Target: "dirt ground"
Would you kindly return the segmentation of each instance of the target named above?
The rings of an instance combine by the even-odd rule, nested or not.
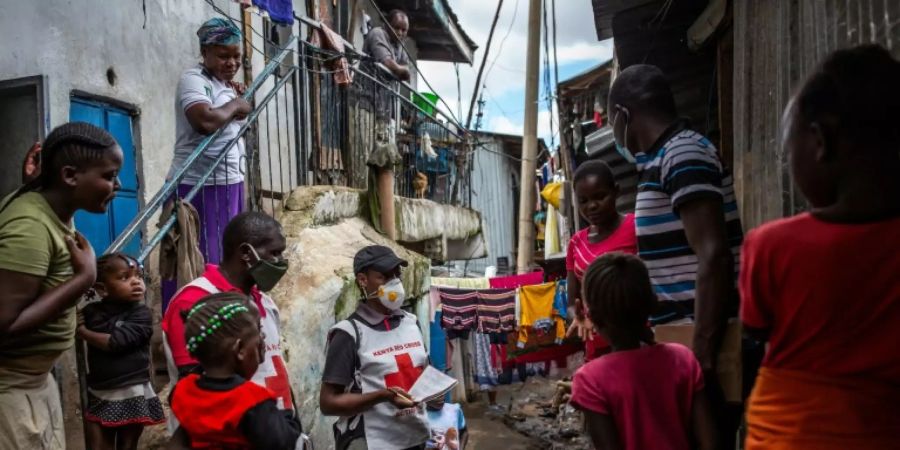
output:
[[[582,430],[582,419],[580,414],[566,405],[554,410],[552,402],[556,389],[557,381],[571,374],[564,371],[545,378],[540,376],[531,377],[524,383],[502,386],[498,389],[497,404],[503,407],[500,412],[488,408],[486,394],[479,395],[477,401],[471,402],[463,406],[470,437],[467,450],[587,450],[591,448]]]

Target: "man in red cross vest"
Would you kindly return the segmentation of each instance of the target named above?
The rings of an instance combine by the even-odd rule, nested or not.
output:
[[[400,279],[401,267],[407,266],[407,262],[397,257],[390,248],[382,246],[369,246],[358,252],[354,259],[354,274],[363,296],[356,311],[346,320],[338,322],[329,333],[328,346],[320,396],[320,410],[327,415],[341,416],[335,427],[336,450],[395,450],[422,449],[429,437],[429,428],[423,405],[412,402],[408,392],[427,366],[428,357],[421,331],[415,316],[400,309],[405,300],[405,293]]]
[[[188,311],[202,298],[210,294],[222,292],[239,292],[247,295],[248,302],[259,310],[265,346],[264,360],[251,381],[272,390],[277,398],[277,406],[284,410],[293,410],[293,405],[289,380],[282,354],[278,308],[265,291],[271,290],[287,270],[287,262],[282,255],[286,247],[286,242],[281,226],[275,219],[258,212],[247,212],[233,218],[224,229],[222,246],[223,258],[221,265],[208,265],[204,274],[181,289],[173,298],[165,312],[162,320],[170,377],[174,380],[180,378],[194,370],[198,363],[187,352],[184,339],[184,324],[182,312]]]

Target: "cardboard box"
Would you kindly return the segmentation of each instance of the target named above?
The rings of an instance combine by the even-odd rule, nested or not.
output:
[[[738,403],[742,402],[742,363],[741,346],[742,328],[740,322],[736,319],[731,319],[728,323],[718,357],[717,372],[720,383],[727,401]],[[657,342],[678,343],[692,348],[694,329],[694,323],[688,319],[657,326],[653,329]]]

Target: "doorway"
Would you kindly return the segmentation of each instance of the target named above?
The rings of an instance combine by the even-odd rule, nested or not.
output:
[[[49,121],[47,110],[46,79],[42,76],[27,77],[0,81],[0,137],[0,160],[7,162],[0,166],[0,198],[4,198],[22,184],[21,171],[25,155],[34,143],[44,139]]]

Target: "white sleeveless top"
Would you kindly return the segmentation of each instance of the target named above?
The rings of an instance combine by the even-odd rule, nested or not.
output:
[[[330,331],[341,330],[349,334],[358,344],[359,369],[355,375],[355,385],[364,393],[372,392],[391,387],[400,387],[408,391],[428,364],[428,356],[416,318],[410,313],[405,312],[397,328],[385,331],[378,331],[353,318],[341,321],[334,325]],[[369,449],[389,450],[404,449],[426,442],[429,436],[429,426],[423,405],[399,411],[391,402],[382,402],[362,414],[365,436]],[[342,430],[356,425],[355,417],[341,417],[337,426]],[[353,386],[347,386],[348,392]]]

